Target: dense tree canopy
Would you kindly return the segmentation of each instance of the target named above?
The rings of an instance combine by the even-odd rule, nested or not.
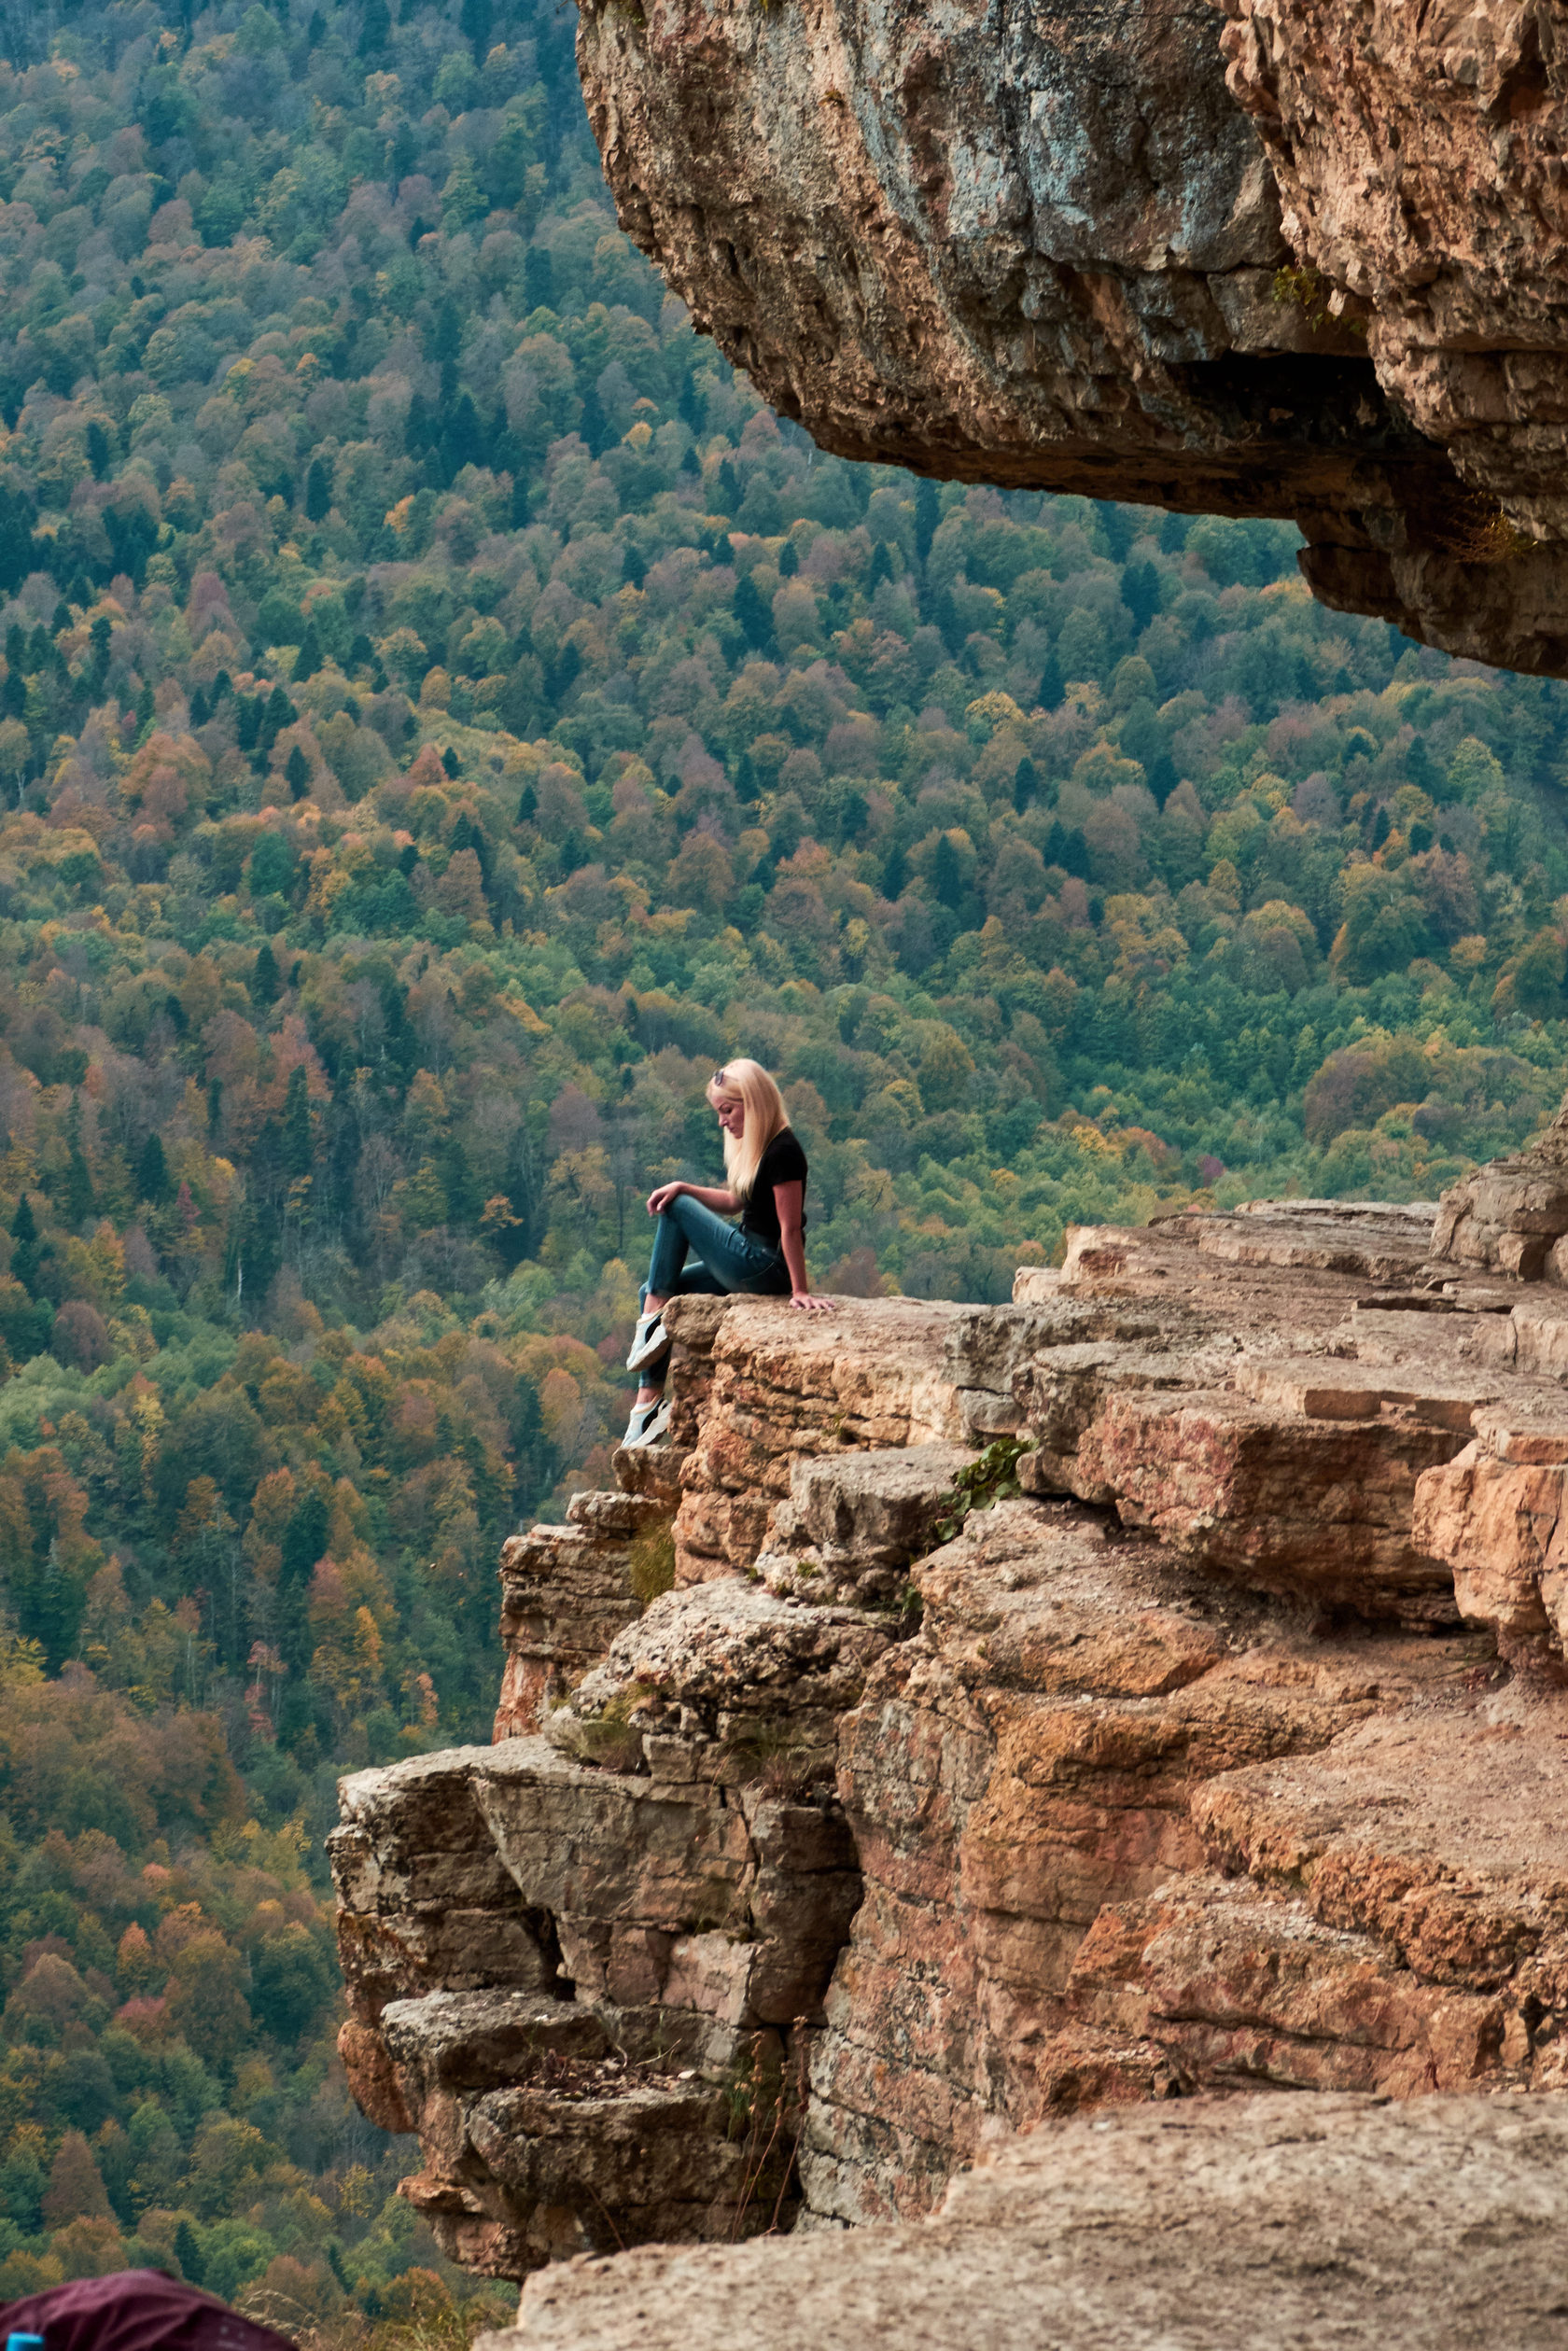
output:
[[[530,0],[92,0],[0,15],[0,1621],[7,1680],[0,1728],[0,2295],[132,2256],[328,2317],[443,2291],[430,2242],[387,2193],[399,2160],[351,2111],[330,2052],[335,1994],[315,1850],[336,1769],[484,1732],[495,1694],[494,1553],[510,1526],[606,1474],[651,1182],[715,1167],[707,1071],[740,1050],[774,1066],[811,1157],[810,1263],[824,1287],[998,1299],[1077,1222],[1275,1189],[1422,1197],[1538,1126],[1564,1083],[1568,918],[1563,690],[1447,661],[1314,606],[1295,574],[1294,532],[925,483],[823,457],[728,371],[613,224],[574,86],[568,18]]]

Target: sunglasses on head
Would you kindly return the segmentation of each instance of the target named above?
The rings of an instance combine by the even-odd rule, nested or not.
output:
[[[725,1084],[727,1072],[725,1068],[721,1067],[714,1070],[709,1083],[714,1086],[721,1088]]]

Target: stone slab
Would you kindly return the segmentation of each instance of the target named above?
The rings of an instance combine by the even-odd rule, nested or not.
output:
[[[1333,2093],[1173,2102],[1103,2112],[1027,2136],[953,2186],[942,2214],[925,2224],[763,2240],[739,2248],[654,2247],[552,2269],[527,2282],[518,2329],[481,2338],[475,2351],[1547,2351],[1568,2344],[1568,2102],[1441,2096],[1402,2104]]]

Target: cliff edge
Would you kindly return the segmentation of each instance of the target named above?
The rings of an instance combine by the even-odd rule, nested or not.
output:
[[[1308,539],[1301,565],[1317,595],[1448,651],[1527,671],[1568,676],[1568,499],[1563,489],[1568,375],[1564,55],[1553,13],[1495,0],[1469,9],[1354,9],[1344,0],[1225,0],[1225,19],[1198,0],[1127,0],[1111,11],[972,0],[937,11],[890,0],[582,0],[577,44],[589,111],[622,222],[736,366],[829,451],[936,474],[1207,512],[1292,517]]]
[[[1497,2092],[1552,2112],[1568,2080],[1567,1670],[1568,1289],[1433,1254],[1435,1208],[1300,1201],[1074,1234],[1062,1271],[1021,1273],[1012,1307],[851,1300],[809,1322],[767,1300],[679,1303],[672,1446],[618,1457],[622,1491],[580,1496],[567,1524],[514,1537],[501,1561],[508,1669],[495,1742],[352,1775],[332,1846],[351,2017],[342,2042],[357,2097],[383,2127],[418,2133],[422,2168],[404,2187],[455,2259],[514,2279],[581,2255],[590,2265],[539,2280],[541,2340],[594,2342],[581,2278],[619,2279],[626,2248],[920,2221],[967,2228],[957,2174],[1033,2133],[1047,2137],[996,2190],[1026,2233],[1057,2134],[1122,2117],[1155,2174],[1172,2155],[1151,2114],[1191,2111],[1222,2135],[1255,2092],[1332,2092],[1311,2201],[1376,2154],[1383,2101],[1477,2098],[1474,2132],[1495,2136]],[[1419,2199],[1450,2116],[1398,2158]],[[677,2341],[679,2292],[636,2340]]]

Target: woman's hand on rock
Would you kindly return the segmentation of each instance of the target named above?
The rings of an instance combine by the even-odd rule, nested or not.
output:
[[[789,1302],[791,1308],[810,1314],[833,1311],[833,1303],[831,1299],[804,1293],[792,1294]]]

